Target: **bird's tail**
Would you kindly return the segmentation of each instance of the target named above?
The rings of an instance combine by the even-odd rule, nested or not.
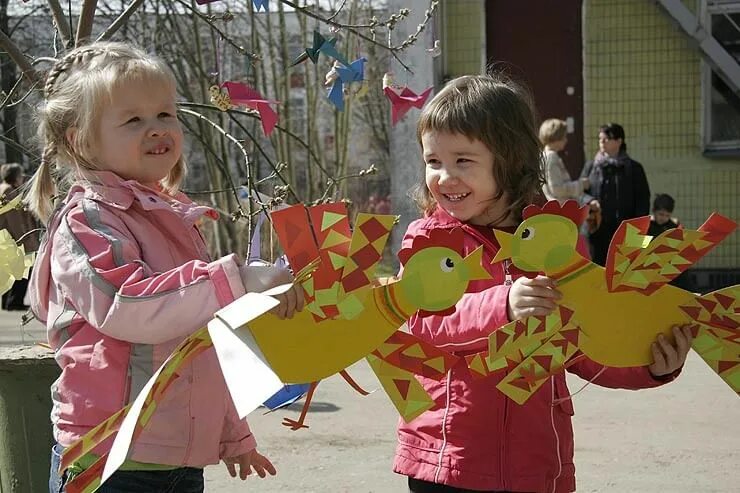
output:
[[[666,231],[653,239],[645,234],[650,223],[647,217],[631,219],[623,222],[614,235],[609,250],[605,274],[609,291],[636,291],[649,295],[672,280],[696,262],[736,229],[737,225],[734,221],[714,212],[697,230],[683,229],[677,228]]]
[[[692,347],[719,376],[740,396],[740,285],[735,285],[695,298],[692,304],[681,306],[682,310],[690,316],[697,324],[694,328],[694,338]]]
[[[301,283],[306,295],[306,308],[313,314],[316,321],[335,318],[340,315],[352,319],[361,308],[351,293],[372,284],[374,277],[374,271],[380,260],[391,229],[397,220],[397,216],[369,214],[359,214],[356,220],[354,231],[351,230],[346,205],[342,203],[331,203],[308,207],[297,205],[271,213],[273,226],[295,273],[299,272],[318,258],[320,262],[313,274]]]

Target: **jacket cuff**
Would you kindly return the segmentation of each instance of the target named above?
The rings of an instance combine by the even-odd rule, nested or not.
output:
[[[220,458],[223,459],[237,457],[256,449],[256,439],[252,433],[248,432],[244,437],[236,441],[222,442],[220,445]]]
[[[508,315],[508,299],[511,285],[496,286],[491,289],[492,295],[491,301],[487,304],[483,303],[480,305],[478,313],[479,327],[500,327],[510,322]]]
[[[663,375],[657,376],[653,375],[646,366],[646,369],[652,380],[659,382],[659,386],[660,385],[671,382],[676,379],[683,369],[683,365],[671,373]]]
[[[218,301],[221,307],[225,307],[238,298],[244,295],[246,291],[242,282],[240,272],[241,260],[234,254],[230,254],[210,263],[208,266],[209,275],[213,283]]]

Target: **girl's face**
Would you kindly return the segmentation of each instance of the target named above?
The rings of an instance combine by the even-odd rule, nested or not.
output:
[[[427,187],[435,201],[452,216],[461,221],[477,225],[487,225],[494,221],[501,221],[499,225],[505,225],[509,218],[501,219],[507,206],[504,200],[493,200],[499,190],[493,174],[494,155],[482,141],[469,139],[466,135],[441,132],[427,132],[422,135],[423,158],[426,164],[425,180]]]
[[[167,84],[146,84],[142,82],[135,82],[118,87],[113,91],[110,102],[104,107],[99,122],[97,139],[93,148],[94,164],[100,169],[114,172],[125,179],[135,180],[152,187],[166,177],[182,155],[183,135],[176,113],[175,92]]]

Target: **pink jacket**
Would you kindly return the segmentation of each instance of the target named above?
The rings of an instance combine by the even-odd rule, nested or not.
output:
[[[515,404],[495,387],[502,376],[474,380],[463,360],[441,381],[417,376],[437,405],[408,424],[400,420],[394,471],[418,479],[472,490],[565,493],[575,491],[575,470],[573,462],[573,436],[571,417],[574,413],[564,373],[553,377],[523,405]],[[509,286],[504,285],[506,270],[515,278],[522,274],[502,263],[490,264],[498,248],[494,241],[475,228],[461,223],[438,208],[433,214],[410,224],[402,245],[409,246],[416,235],[427,235],[431,229],[461,227],[465,232],[465,252],[470,252],[482,244],[484,248],[483,263],[493,277],[493,281],[476,281],[458,303],[454,314],[447,316],[416,317],[409,321],[411,332],[424,340],[460,355],[472,354],[486,349],[489,334],[508,322],[507,309]],[[653,379],[647,368],[607,369],[584,358],[568,369],[581,377],[606,387],[635,389],[658,386],[665,382]]]
[[[100,184],[73,185],[61,209],[54,214],[40,249],[31,280],[32,310],[47,327],[48,338],[63,372],[52,387],[54,436],[65,447],[133,400],[145,383],[183,338],[206,324],[217,310],[245,293],[239,274],[239,261],[233,254],[211,262],[203,239],[195,224],[201,216],[218,217],[214,210],[191,202],[183,193],[170,199],[134,181],[125,181],[110,172],[94,173]],[[200,467],[253,450],[256,444],[246,420],[239,420],[223,380],[215,353],[211,348],[182,369],[147,427],[133,446],[132,460],[149,463]],[[98,454],[110,448],[110,440],[101,449]]]

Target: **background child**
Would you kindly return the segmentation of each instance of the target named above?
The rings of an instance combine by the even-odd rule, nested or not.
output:
[[[672,217],[675,205],[675,201],[669,194],[657,194],[654,199],[652,207],[652,214],[648,234],[655,237],[667,230],[680,227],[679,221]]]
[[[489,76],[465,76],[449,82],[422,111],[417,129],[425,164],[425,174],[414,195],[426,215],[410,225],[403,242],[408,247],[416,236],[428,234],[433,228],[463,228],[466,254],[483,245],[483,264],[494,280],[476,282],[457,304],[455,314],[444,316],[414,317],[408,322],[411,332],[424,340],[462,356],[486,350],[490,333],[511,320],[551,313],[560,297],[554,280],[543,276],[525,278],[507,263],[490,264],[498,248],[491,228],[498,228],[513,232],[521,218],[522,207],[530,202],[541,185],[539,159],[540,154],[530,97],[523,89],[512,83]],[[499,491],[567,493],[576,490],[573,460],[572,405],[563,372],[554,376],[523,405],[517,405],[495,388],[503,375],[474,380],[464,361],[454,367],[442,381],[418,377],[437,405],[408,424],[400,420],[394,471],[409,476],[409,488],[411,492]],[[653,345],[654,363],[648,367],[609,369],[582,358],[568,369],[602,386],[634,389],[658,386],[672,379],[685,360],[692,339],[687,327],[675,328],[676,346],[661,338]]]
[[[665,194],[656,194],[653,202],[651,220],[647,235],[655,237],[668,230],[682,227],[679,221],[672,216],[675,206],[675,201],[672,196]],[[688,291],[694,291],[694,284],[691,280],[688,270],[683,272],[671,281],[670,284]]]
[[[32,310],[47,325],[48,337],[63,373],[52,386],[53,408],[51,414],[57,445],[53,448],[50,492],[63,491],[64,482],[90,465],[96,457],[87,457],[60,477],[55,468],[62,450],[135,398],[148,379],[184,337],[205,325],[217,310],[249,291],[257,291],[292,281],[289,272],[271,266],[247,267],[233,254],[211,262],[195,222],[203,216],[217,218],[213,209],[195,204],[177,190],[186,168],[182,156],[183,134],[177,119],[175,79],[163,62],[135,48],[120,43],[95,43],[70,51],[47,74],[45,100],[39,112],[43,157],[28,198],[31,209],[49,226],[32,275]],[[272,463],[256,450],[254,438],[245,419],[239,421],[221,375],[215,352],[210,350],[179,370],[179,377],[168,390],[149,424],[133,446],[131,458],[99,491],[203,492],[203,466],[225,460],[232,476],[276,474]],[[302,293],[297,286],[282,296],[274,312],[283,318],[302,308]],[[52,197],[58,193],[52,175],[67,186],[66,198],[52,210]],[[110,448],[110,442],[93,451],[98,455]]]

